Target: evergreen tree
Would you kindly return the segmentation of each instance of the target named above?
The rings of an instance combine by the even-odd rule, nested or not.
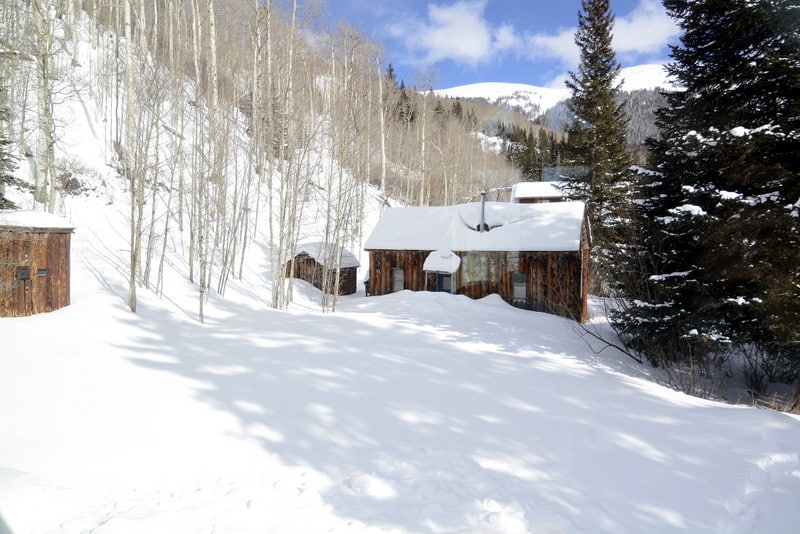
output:
[[[636,283],[629,287],[630,307],[616,318],[627,338],[666,350],[665,359],[680,359],[702,355],[721,346],[769,354],[769,364],[779,367],[787,363],[800,369],[798,354],[800,311],[800,90],[800,0],[664,0],[668,13],[678,21],[684,32],[679,46],[674,46],[668,71],[684,89],[667,94],[668,106],[658,110],[659,141],[651,141],[657,173],[649,175],[642,187],[646,197],[641,206],[640,247],[624,269]]]
[[[568,104],[576,118],[570,130],[566,164],[584,169],[568,186],[569,195],[586,200],[588,217],[593,231],[594,243],[592,254],[594,271],[601,282],[611,280],[613,261],[625,239],[623,233],[628,210],[631,160],[626,139],[628,120],[622,104],[618,104],[620,90],[614,81],[620,70],[612,44],[613,15],[610,10],[609,0],[583,0],[575,40],[580,50],[580,62],[577,73],[571,73],[566,85],[571,91],[571,98]]]

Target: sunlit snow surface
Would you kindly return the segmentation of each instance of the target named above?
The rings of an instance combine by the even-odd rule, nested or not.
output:
[[[402,292],[382,297],[365,297],[363,291],[340,299],[337,313],[321,313],[317,290],[298,281],[290,311],[270,310],[270,273],[265,222],[250,242],[241,280],[230,279],[224,298],[211,292],[202,325],[198,321],[198,288],[187,282],[186,240],[176,233],[168,241],[163,298],[140,287],[136,315],[127,310],[129,207],[123,185],[111,167],[102,115],[88,93],[57,108],[62,126],[57,150],[93,172],[80,177],[97,180],[91,193],[66,199],[59,209],[72,227],[72,305],[49,314],[0,320],[0,527],[1,533],[357,533],[640,533],[644,532],[795,533],[800,521],[800,420],[785,414],[700,400],[657,385],[648,370],[610,348],[605,350],[566,319],[511,308],[495,296],[478,301],[455,295]],[[365,236],[376,222],[381,201],[372,191]],[[368,261],[362,250],[356,250],[363,277]],[[590,326],[611,335],[600,319]]]
[[[87,201],[73,211],[73,304],[54,313],[0,321],[3,348],[0,366],[0,511],[5,528],[15,533],[76,532],[379,532],[584,533],[607,532],[794,532],[800,518],[800,421],[786,414],[703,401],[656,385],[647,379],[647,371],[610,348],[596,355],[573,323],[558,317],[518,310],[493,297],[477,301],[454,295],[403,292],[383,297],[342,297],[338,313],[320,313],[316,290],[298,281],[295,304],[285,313],[267,308],[263,249],[253,246],[244,280],[232,281],[225,298],[212,297],[206,308],[206,324],[196,322],[196,291],[171,272],[163,300],[141,290],[137,314],[126,310],[125,241],[113,228],[124,224],[121,215],[101,203]]]

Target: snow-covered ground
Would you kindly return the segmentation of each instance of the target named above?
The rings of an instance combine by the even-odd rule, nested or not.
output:
[[[269,309],[267,259],[263,247],[252,246],[244,279],[231,281],[225,298],[211,297],[204,325],[196,320],[196,290],[180,278],[180,260],[171,261],[164,299],[142,290],[136,315],[126,308],[124,207],[93,198],[73,200],[72,305],[54,312],[26,318],[0,319],[0,533],[256,532],[531,533],[663,532],[794,533],[800,520],[800,419],[783,413],[700,400],[654,384],[643,369],[610,348],[597,354],[573,323],[561,318],[512,308],[495,296],[478,301],[454,295],[404,292],[382,297],[344,296],[336,313],[320,313],[316,289],[297,281],[296,302],[288,312]]]

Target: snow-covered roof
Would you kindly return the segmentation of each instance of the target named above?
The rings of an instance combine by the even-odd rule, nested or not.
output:
[[[458,269],[462,259],[449,250],[435,250],[428,255],[423,265],[423,271],[445,273],[455,273]]]
[[[47,212],[26,210],[0,210],[0,227],[16,227],[46,229],[73,229],[74,225],[62,217]]]
[[[333,243],[319,242],[310,242],[298,245],[295,251],[295,255],[306,254],[312,258],[321,265],[331,267],[335,267],[335,247]],[[340,248],[341,259],[340,268],[352,268],[361,266],[358,260],[347,248]]]
[[[485,222],[490,231],[478,232],[481,216],[481,202],[467,204],[442,207],[395,207],[386,209],[365,244],[366,250],[401,250],[500,251],[577,251],[580,247],[585,205],[581,202],[567,202],[536,204],[523,204],[496,202],[485,202]]]
[[[563,197],[563,193],[561,189],[563,182],[548,182],[539,181],[535,182],[523,182],[512,185],[511,200],[515,202],[522,198],[538,198],[559,199]]]

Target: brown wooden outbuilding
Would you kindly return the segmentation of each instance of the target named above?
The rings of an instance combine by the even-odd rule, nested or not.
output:
[[[519,204],[490,202],[481,207],[480,203],[446,207],[390,208],[385,211],[365,245],[370,258],[368,295],[381,295],[405,289],[417,291],[444,291],[479,298],[495,293],[514,306],[568,317],[583,322],[588,320],[589,255],[590,237],[584,214],[585,206],[580,202],[568,202],[537,204]]]
[[[336,276],[337,262],[339,266],[339,274],[338,295],[348,295],[357,292],[357,271],[360,263],[351,252],[343,248],[338,249],[338,262],[336,248],[332,243],[315,242],[301,244],[296,248],[295,256],[286,264],[286,275],[301,279],[309,282],[320,290],[326,290],[332,294],[336,285]],[[324,281],[327,275],[327,282]]]
[[[0,317],[19,317],[52,311],[70,305],[70,241],[73,228],[66,220],[48,213],[10,210],[0,210]]]
[[[518,203],[539,203],[560,202],[565,200],[563,190],[564,182],[555,182],[535,181],[533,182],[521,182],[513,185],[511,191],[511,202]]]

